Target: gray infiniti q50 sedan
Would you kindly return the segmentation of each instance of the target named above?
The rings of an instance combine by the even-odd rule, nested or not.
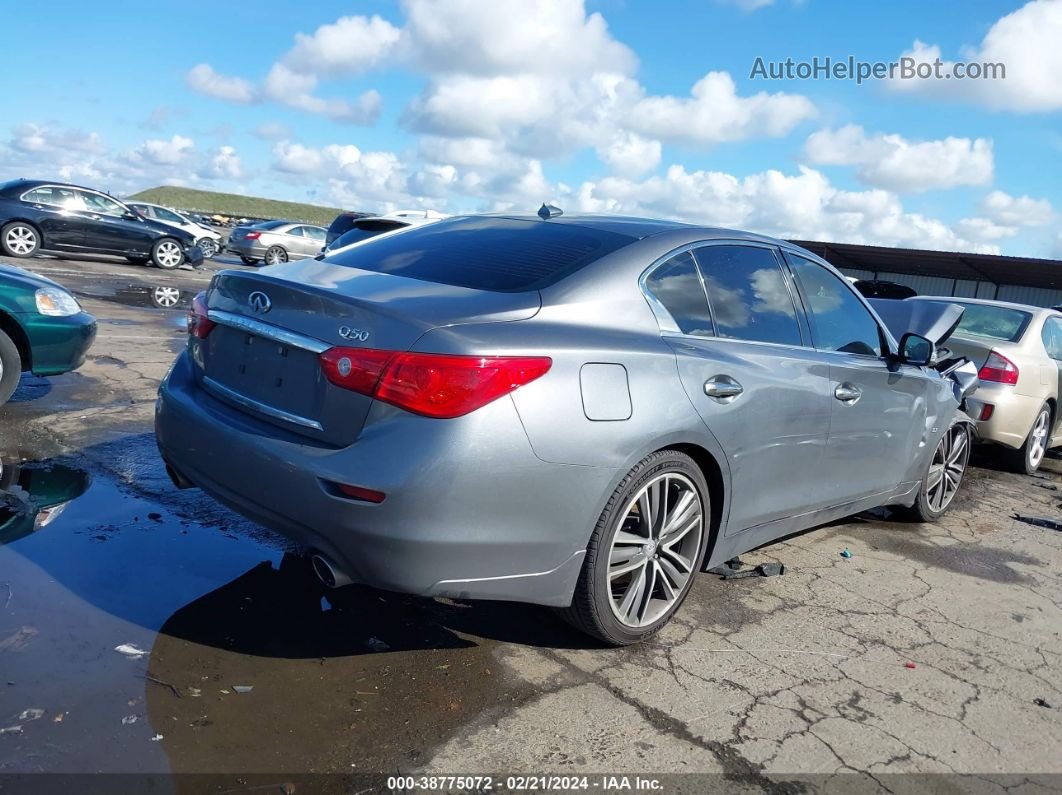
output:
[[[353,582],[415,594],[522,601],[554,606],[580,628],[612,644],[635,643],[659,629],[682,603],[697,572],[787,534],[880,505],[906,506],[927,521],[949,507],[965,473],[971,440],[967,419],[958,409],[963,393],[938,360],[936,340],[910,333],[898,343],[865,300],[826,262],[788,243],[747,233],[633,218],[472,216],[450,219],[367,243],[322,261],[291,262],[252,272],[221,272],[192,306],[189,343],[160,388],[155,428],[161,453],[177,486],[198,486],[233,509],[294,540],[312,555],[320,578],[333,587]]]

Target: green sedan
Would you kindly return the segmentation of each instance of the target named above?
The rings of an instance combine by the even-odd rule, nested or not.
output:
[[[55,282],[16,267],[0,264],[0,405],[6,403],[15,390],[24,371],[41,376],[51,376],[74,370],[83,363],[96,334],[96,320],[84,312],[72,294]]]

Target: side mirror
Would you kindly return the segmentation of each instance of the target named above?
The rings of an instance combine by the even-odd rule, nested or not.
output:
[[[917,334],[908,332],[901,339],[899,345],[899,360],[904,363],[919,366],[929,366],[934,359],[935,347],[932,341],[927,338]]]
[[[137,213],[131,210],[126,210],[122,215],[122,219],[133,221],[138,221],[142,218]]]

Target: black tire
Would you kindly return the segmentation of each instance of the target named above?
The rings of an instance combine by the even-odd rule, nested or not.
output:
[[[143,266],[148,265],[151,261],[151,256],[127,256],[126,259],[131,263],[137,265]]]
[[[155,266],[165,270],[175,270],[185,263],[185,258],[183,247],[175,238],[165,237],[156,241],[152,246],[151,259]]]
[[[258,259],[244,256],[239,257],[245,265],[251,266],[256,265],[259,261]]]
[[[265,255],[264,261],[267,266],[269,265],[280,264],[288,261],[288,252],[281,246],[271,246],[267,251]]]
[[[21,379],[22,365],[22,360],[17,347],[11,339],[4,332],[0,330],[0,406],[6,403],[14,393]]]
[[[932,523],[938,521],[948,510],[954,502],[967,473],[973,441],[971,429],[966,423],[956,423],[942,437],[922,479],[914,506],[900,511],[913,521]],[[930,472],[940,459],[952,460],[954,455],[954,467],[946,465],[953,478],[957,476],[957,482],[952,492],[946,499],[936,500],[935,495],[931,496],[933,485],[930,481]],[[945,488],[945,484],[941,484],[940,488]]]
[[[637,464],[617,487],[605,507],[593,531],[571,605],[558,611],[563,619],[578,629],[608,644],[619,646],[636,644],[655,634],[668,622],[684,601],[701,566],[708,546],[710,508],[709,489],[701,470],[689,456],[674,450],[663,450],[650,455]],[[637,628],[621,622],[614,611],[610,586],[609,569],[612,544],[631,502],[645,486],[664,474],[677,474],[693,485],[701,508],[700,536],[689,576],[672,605],[652,622]]]
[[[0,230],[0,245],[6,255],[17,258],[26,258],[31,257],[40,251],[41,244],[41,236],[39,230],[30,223],[19,221],[14,221],[3,226]]]
[[[1038,412],[1029,433],[1021,447],[1016,450],[1007,450],[1005,454],[1006,462],[1011,470],[1020,474],[1033,475],[1042,463],[1050,444],[1050,439],[1053,422],[1053,415],[1050,405],[1045,403]],[[1037,441],[1035,437],[1036,431],[1041,422],[1046,422],[1046,428],[1047,438],[1043,440],[1043,449],[1037,453]],[[1046,416],[1046,420],[1042,419]]]

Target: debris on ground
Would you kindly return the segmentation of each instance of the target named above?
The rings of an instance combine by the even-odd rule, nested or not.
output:
[[[849,559],[853,557],[853,553],[846,547],[843,551],[840,552],[840,556],[846,559]]]
[[[188,688],[188,696],[195,698],[201,697],[201,688]]]
[[[378,652],[383,652],[389,650],[390,646],[383,641],[375,637],[371,637],[366,641],[366,645],[371,651]]]
[[[113,650],[131,659],[140,659],[149,653],[141,649],[136,644],[126,643],[115,647]]]
[[[133,714],[134,715],[129,715],[122,718],[122,725],[131,725],[137,722],[139,718],[139,715]]]
[[[238,694],[245,694],[249,693],[253,690],[253,686],[240,685],[236,685],[231,687],[232,691]]]
[[[1050,483],[1039,481],[1035,481],[1034,485],[1050,491],[1059,491],[1058,486]]]
[[[722,580],[731,580],[758,577],[766,577],[783,575],[786,570],[784,564],[778,563],[766,563],[756,566],[755,568],[741,571],[731,571],[722,575]]]
[[[178,698],[182,697],[181,691],[175,686],[168,682],[158,679],[149,673],[144,676],[145,680],[168,689]]]
[[[1012,517],[1019,521],[1035,526],[1056,530],[1062,530],[1062,521],[1050,517],[1040,516],[1028,516],[1016,513]]]
[[[60,723],[64,720],[66,713],[57,713],[53,718],[53,723]]]
[[[165,737],[161,734],[155,734],[151,739],[152,742],[157,742],[161,741]]]
[[[21,651],[39,632],[36,628],[28,626],[23,626],[12,634],[0,640],[0,652],[9,651]]]
[[[904,664],[905,669],[906,668],[911,669],[916,669],[917,665],[913,662],[909,661]]]
[[[30,721],[37,720],[43,717],[45,713],[45,710],[37,708],[31,708],[23,711],[19,716],[19,721]]]
[[[1051,704],[1042,698],[1035,698],[1033,701],[1034,704],[1041,707],[1049,709],[1053,708]]]
[[[23,730],[21,725],[17,725],[4,728],[0,728],[0,736],[11,734],[21,734]]]

